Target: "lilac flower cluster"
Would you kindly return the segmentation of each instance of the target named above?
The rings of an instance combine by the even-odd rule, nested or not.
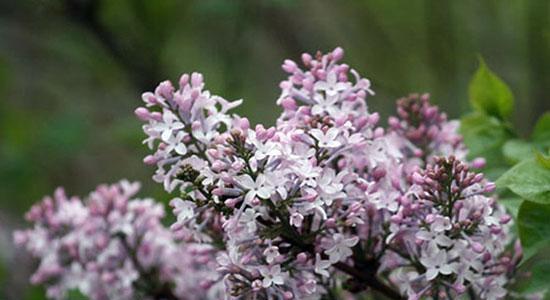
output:
[[[211,269],[214,250],[210,245],[189,244],[181,245],[175,242],[173,234],[162,226],[160,219],[164,216],[163,206],[150,199],[139,200],[130,198],[139,190],[139,184],[122,181],[117,184],[109,186],[101,185],[83,201],[76,197],[68,198],[62,188],[57,189],[53,197],[46,197],[39,203],[33,206],[26,216],[27,220],[34,223],[34,228],[15,232],[14,236],[16,244],[23,246],[33,255],[40,258],[40,265],[30,280],[33,284],[46,284],[48,297],[56,299],[65,299],[69,290],[77,290],[93,299],[185,299],[190,293],[200,298],[217,293],[215,287],[208,291],[218,277]]]
[[[398,102],[397,116],[391,118],[388,132],[378,125],[379,115],[368,111],[365,99],[373,93],[368,79],[363,78],[346,64],[342,64],[343,50],[338,48],[329,54],[302,55],[303,69],[291,60],[284,61],[283,68],[290,76],[280,84],[282,92],[276,103],[284,109],[275,127],[266,128],[261,125],[251,128],[248,120],[228,113],[228,109],[241,103],[227,101],[204,90],[202,75],[182,75],[178,91],[167,82],[161,84],[154,93],[144,93],[145,108],[138,108],[135,113],[146,122],[144,129],[149,136],[146,141],[156,152],[144,160],[157,166],[156,180],[162,182],[168,191],[180,193],[171,202],[178,219],[171,228],[192,242],[222,243],[217,260],[229,295],[236,298],[283,299],[316,299],[342,285],[355,293],[369,287],[394,298],[436,295],[451,297],[468,291],[484,299],[497,299],[503,296],[511,261],[501,256],[508,236],[506,224],[511,220],[492,198],[484,196],[494,185],[485,181],[482,176],[469,173],[467,165],[453,157],[464,158],[466,151],[454,121],[450,121],[428,102],[428,96],[413,95]],[[437,156],[455,156],[446,160]]]
[[[91,216],[96,211],[93,194],[86,205],[78,200],[64,200],[55,205],[43,204],[32,210],[30,220],[38,224],[35,229],[18,234],[17,240],[43,260],[34,282],[56,282],[50,288],[50,296],[60,295],[71,286],[96,283],[80,273],[101,279],[105,277],[116,283],[103,286],[104,294],[131,297],[139,292],[157,299],[171,298],[212,299],[318,299],[371,290],[393,299],[446,299],[469,295],[472,299],[501,299],[521,257],[519,244],[509,253],[505,248],[512,240],[509,230],[511,218],[490,194],[495,185],[470,170],[482,166],[484,161],[465,162],[466,148],[457,132],[458,124],[429,103],[428,95],[411,95],[398,101],[396,116],[390,118],[388,130],[379,125],[379,113],[369,111],[366,100],[373,93],[370,81],[342,62],[343,50],[338,48],[327,54],[302,55],[303,70],[295,61],[285,60],[282,67],[289,77],[280,84],[282,92],[276,103],[284,109],[274,127],[251,126],[248,120],[231,113],[242,101],[228,101],[205,90],[202,74],[183,74],[176,88],[168,81],[162,82],[154,92],[143,94],[144,105],[134,112],[144,122],[145,142],[153,152],[143,162],[157,167],[154,177],[173,197],[170,203],[177,218],[169,232],[160,225],[161,209],[146,200],[129,201],[124,183],[113,188],[119,195],[100,199],[124,198],[124,209],[107,205],[109,213]],[[89,267],[81,250],[66,256],[63,244],[74,243],[78,249],[98,242],[74,238],[84,231],[90,237],[102,236],[102,247],[94,246],[93,267]],[[96,253],[115,253],[117,268]],[[40,235],[45,242],[38,248],[32,235]],[[94,294],[103,290],[79,286],[81,290]],[[150,207],[138,212],[130,209],[131,204]],[[101,227],[88,225],[97,219],[101,220]],[[59,222],[70,228],[57,232]]]
[[[440,113],[438,107],[430,104],[428,94],[413,94],[397,100],[397,116],[390,117],[388,121],[389,125],[389,131],[396,133],[400,138],[400,149],[409,162],[420,164],[424,162],[432,162],[432,159],[438,156],[448,156],[453,155],[460,159],[464,159],[467,153],[465,145],[462,142],[462,136],[456,133],[460,123],[456,120],[448,121],[445,113]]]

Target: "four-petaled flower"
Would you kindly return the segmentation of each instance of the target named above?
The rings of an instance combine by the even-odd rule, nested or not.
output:
[[[266,258],[266,261],[270,264],[274,262],[276,258],[280,255],[279,250],[278,252],[279,248],[276,246],[271,246],[267,248],[266,248],[263,253]]]
[[[345,259],[353,254],[351,247],[355,246],[358,243],[359,239],[357,236],[349,238],[347,238],[342,234],[338,233],[333,235],[332,245],[324,252],[329,256],[330,263],[334,263]]]
[[[283,285],[284,283],[285,277],[288,275],[287,272],[281,272],[281,266],[279,265],[274,265],[270,267],[260,267],[259,271],[263,278],[262,282],[262,286],[265,288],[271,287],[269,286],[273,285]]]
[[[273,187],[269,185],[266,179],[265,175],[261,174],[257,176],[255,182],[249,175],[245,175],[239,176],[236,180],[246,191],[247,189],[244,199],[246,203],[250,203],[255,197],[259,197],[263,199],[268,199],[273,191]]]
[[[325,260],[321,259],[321,257],[319,253],[317,253],[314,267],[314,272],[325,277],[330,277],[330,274],[327,269],[332,265],[331,261],[329,260]]]
[[[441,250],[436,253],[428,256],[422,256],[419,261],[426,267],[426,271],[425,275],[427,280],[430,281],[437,277],[439,275],[437,274],[448,275],[453,272],[453,267],[448,263],[447,258],[447,251]]]
[[[173,210],[177,217],[178,222],[183,222],[190,219],[194,217],[194,208],[196,207],[195,203],[194,203],[190,201],[185,201],[180,198],[175,198],[170,201],[170,205],[175,209]]]
[[[334,127],[328,129],[326,133],[321,130],[316,128],[311,130],[310,133],[317,141],[318,146],[322,148],[335,148],[340,146],[341,144],[342,143],[337,140],[336,139],[339,133],[338,129]]]
[[[185,126],[175,114],[169,110],[164,110],[162,117],[162,122],[159,122],[154,125],[154,130],[161,133],[160,137],[163,141],[168,142],[174,131],[176,131],[184,128]]]
[[[338,81],[337,73],[333,71],[327,74],[326,81],[320,81],[316,82],[314,88],[318,91],[324,91],[328,95],[332,96],[337,94],[350,88],[351,84],[347,82]]]

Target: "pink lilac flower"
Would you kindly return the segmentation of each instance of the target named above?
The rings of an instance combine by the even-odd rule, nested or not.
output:
[[[76,289],[91,299],[185,299],[191,292],[201,298],[209,295],[198,285],[210,282],[214,283],[218,276],[209,270],[215,251],[210,245],[177,244],[172,233],[164,228],[160,221],[164,214],[162,206],[149,199],[131,199],[139,188],[139,184],[122,181],[117,184],[109,186],[105,185],[100,186],[83,201],[76,197],[68,198],[62,189],[56,190],[53,198],[45,197],[43,201],[33,206],[26,216],[27,220],[34,223],[34,228],[15,232],[15,240],[18,245],[24,247],[41,260],[40,265],[32,277],[33,284],[46,284],[48,297],[56,299],[64,299],[68,291]],[[213,287],[212,295],[217,293]],[[185,276],[185,280],[178,279]]]
[[[183,155],[174,150],[167,153],[166,141],[160,141],[153,155],[158,167],[155,179],[164,183],[170,193],[178,186],[180,195],[173,203],[178,220],[173,229],[191,241],[208,243],[223,240],[225,251],[219,254],[220,270],[229,295],[236,297],[319,298],[331,286],[323,277],[335,273],[360,287],[367,281],[390,297],[399,298],[404,295],[414,298],[450,291],[449,298],[464,293],[466,286],[482,297],[492,294],[480,289],[479,283],[486,279],[484,270],[495,267],[494,261],[483,259],[484,251],[492,251],[494,259],[502,255],[508,234],[505,225],[498,222],[505,213],[492,198],[482,195],[490,185],[479,176],[470,174],[464,164],[459,163],[467,151],[457,130],[457,122],[450,120],[428,101],[428,95],[413,95],[398,101],[398,117],[391,117],[388,131],[378,126],[379,115],[368,111],[366,99],[373,94],[370,81],[342,62],[343,49],[337,48],[329,54],[302,55],[303,70],[291,59],[284,62],[283,69],[290,76],[280,84],[282,92],[276,103],[284,109],[275,127],[267,128],[259,124],[252,130],[247,119],[227,114],[229,108],[236,105],[204,92],[203,76],[195,75],[198,84],[189,83],[184,75],[178,91],[164,87],[166,101],[149,101],[159,95],[144,97],[147,107],[135,111],[148,123],[144,127],[149,145],[154,145],[160,134],[152,129],[164,120],[155,115],[155,110],[169,111],[179,119],[166,121],[163,130],[191,132],[191,136],[183,139],[187,152]],[[448,162],[459,176],[450,188],[459,201],[444,194],[441,179],[455,174],[440,174],[447,161],[439,156],[454,157]],[[392,273],[409,278],[414,282],[400,289],[381,279],[384,274],[394,278]],[[197,114],[193,107],[204,102],[210,115]],[[205,127],[201,120],[212,117],[216,121]],[[461,254],[468,258],[466,269],[460,259]],[[171,100],[177,96],[185,100],[185,104]],[[508,274],[498,273],[497,278],[507,278]],[[196,127],[202,130],[200,135],[194,134]],[[465,220],[476,220],[475,227]]]
[[[33,282],[48,283],[50,296],[59,298],[69,289],[77,287],[97,299],[114,295],[121,299],[165,290],[179,300],[194,294],[199,299],[321,299],[334,290],[345,287],[350,294],[372,289],[392,299],[454,298],[469,294],[481,299],[501,299],[521,257],[521,246],[508,253],[506,246],[511,241],[510,218],[491,194],[495,185],[473,172],[464,160],[467,150],[457,130],[458,123],[450,120],[430,103],[427,95],[414,95],[398,100],[396,117],[391,117],[387,130],[379,125],[379,113],[369,111],[367,100],[373,94],[370,81],[342,61],[344,50],[337,48],[327,54],[301,55],[302,66],[286,59],[282,67],[289,76],[280,83],[281,93],[276,102],[283,110],[274,127],[252,126],[247,119],[229,112],[242,101],[230,102],[206,90],[203,76],[198,73],[182,75],[177,88],[167,81],[161,83],[155,91],[143,94],[144,105],[134,112],[144,122],[145,142],[152,151],[143,161],[157,167],[153,179],[163,185],[172,198],[170,204],[177,219],[167,231],[161,224],[162,208],[149,200],[130,200],[137,187],[126,183],[101,188],[84,202],[56,194],[62,206],[49,199],[31,210],[29,219],[39,225],[35,229],[17,233],[15,239],[42,260]],[[135,286],[144,281],[143,268],[155,271],[153,290],[141,290]],[[68,252],[71,264],[60,263],[61,251]],[[83,253],[92,264],[76,264],[82,257],[73,253]],[[471,167],[483,166],[482,160],[474,160]],[[80,241],[75,237],[83,234],[90,238]],[[136,252],[137,264],[130,254]]]

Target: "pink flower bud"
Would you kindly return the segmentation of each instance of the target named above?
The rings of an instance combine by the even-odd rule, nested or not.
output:
[[[420,174],[416,172],[412,175],[412,179],[413,183],[420,185],[424,184],[425,181],[423,176]]]
[[[212,163],[212,170],[216,172],[220,172],[222,170],[226,168],[226,164],[223,162],[219,160],[217,160]]]
[[[336,220],[333,218],[328,218],[325,222],[326,227],[329,228],[335,228],[336,226]]]
[[[506,224],[510,222],[512,218],[510,215],[509,215],[506,214],[501,216],[499,221],[501,225],[502,224]]]
[[[298,254],[296,259],[298,263],[305,263],[307,261],[308,255],[304,252],[302,252]]]
[[[366,116],[360,116],[356,118],[354,124],[356,128],[361,129],[369,122],[369,118]]]
[[[146,108],[142,107],[138,107],[134,112],[137,117],[141,120],[144,121],[148,121],[150,117],[150,113],[149,112]]]
[[[490,193],[494,192],[496,188],[496,184],[492,182],[488,183],[487,183],[484,188],[484,192],[489,193]]]
[[[294,111],[298,108],[297,107],[295,100],[289,97],[285,97],[281,102],[281,106],[286,110]]]
[[[385,176],[386,174],[386,170],[382,168],[375,168],[372,174],[375,180],[379,180]]]
[[[147,92],[142,94],[142,100],[147,104],[152,105],[156,105],[158,102],[155,95],[154,94],[150,92]]]
[[[338,47],[334,49],[331,54],[332,54],[332,58],[334,61],[338,61],[342,59],[344,55],[344,50],[340,47]]]
[[[199,73],[195,72],[191,74],[191,85],[194,87],[199,87],[203,82],[203,75]]]
[[[244,131],[249,129],[250,128],[250,124],[248,119],[243,117],[239,119],[239,127]]]
[[[374,138],[379,138],[383,136],[384,136],[384,129],[380,127],[379,127],[374,130]]]
[[[189,83],[189,74],[185,73],[183,74],[182,74],[179,80],[179,84],[182,89]]]
[[[283,70],[288,73],[292,73],[296,72],[297,68],[297,66],[295,62],[291,60],[287,59],[286,59],[283,64],[282,67]]]
[[[398,224],[402,222],[403,218],[399,215],[394,215],[390,217],[390,221],[395,224]]]
[[[379,122],[380,116],[377,112],[375,113],[373,113],[368,116],[368,123],[373,126],[374,126]]]
[[[477,173],[473,179],[473,183],[478,183],[482,181],[484,177],[483,173],[478,173],[478,175]]]
[[[326,71],[322,69],[317,69],[317,71],[315,73],[316,77],[320,79],[321,80],[325,80],[327,76]]]
[[[436,218],[436,216],[432,214],[428,214],[430,215],[427,215],[425,219],[426,223],[430,224],[434,222]]]
[[[157,163],[158,161],[158,160],[155,156],[151,155],[147,155],[143,160],[144,163],[148,165],[153,165]]]
[[[167,80],[162,82],[156,87],[155,94],[165,99],[171,99],[174,91],[174,89],[171,82]]]
[[[311,55],[307,53],[303,53],[301,57],[302,61],[303,61],[304,65],[308,66],[311,62],[312,61],[312,57]]]
[[[478,253],[482,253],[485,249],[485,247],[481,244],[477,242],[472,242],[471,245],[472,249],[476,252]]]
[[[465,285],[458,283],[454,283],[456,284],[453,284],[452,288],[459,294],[463,294],[466,290],[466,286],[463,286]]]
[[[226,200],[225,199],[224,204],[227,206],[231,208],[234,208],[237,203],[238,203],[238,199],[236,198],[230,198]]]
[[[471,166],[472,168],[479,169],[484,168],[486,164],[486,160],[482,157],[477,157],[479,158],[476,158],[472,161]]]
[[[216,188],[212,190],[212,194],[216,195],[217,196],[223,196],[224,194],[224,189],[222,188]]]
[[[214,159],[218,159],[220,158],[219,153],[220,152],[216,149],[208,149],[206,152],[209,157]]]

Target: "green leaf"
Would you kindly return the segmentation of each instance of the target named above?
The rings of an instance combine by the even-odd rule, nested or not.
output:
[[[546,292],[546,296],[542,299],[548,299],[548,292],[550,277],[550,243],[547,242],[538,244],[539,246],[534,249],[529,248],[527,252],[524,251],[524,257],[517,274],[531,274],[528,276],[516,276],[516,283],[511,288],[515,291],[525,295],[538,292]],[[536,251],[533,253],[528,253],[532,250]]]
[[[548,219],[550,215],[550,204],[542,204],[529,201],[524,201],[520,207],[518,215],[518,226],[519,234],[523,248],[527,250],[535,248],[546,241],[550,240],[550,223]]]
[[[532,156],[534,151],[532,145],[522,140],[517,139],[513,139],[506,142],[503,147],[502,150],[504,156],[507,161],[512,164],[515,164],[527,158]]]
[[[477,111],[493,116],[497,117],[503,120],[509,118],[513,110],[514,102],[513,96],[507,85],[495,74],[489,69],[482,58],[479,58],[480,64],[469,85],[469,98],[472,105]]]
[[[461,118],[460,131],[464,138],[465,143],[469,149],[468,158],[471,159],[478,157],[484,157],[487,161],[487,166],[491,169],[485,169],[484,173],[492,175],[488,177],[493,180],[499,177],[509,167],[504,158],[502,152],[502,148],[505,142],[512,137],[510,133],[501,121],[494,117],[479,113],[472,113]]]
[[[517,198],[499,198],[498,202],[506,208],[508,213],[512,215],[515,218],[517,218],[519,210],[520,207],[523,201],[523,199],[519,198],[515,197]]]
[[[504,174],[496,181],[497,187],[501,188],[506,187],[523,198],[537,203],[548,204],[550,203],[550,170],[544,167],[533,158],[531,158],[523,161],[513,167]]]
[[[533,142],[543,147],[550,147],[550,112],[545,112],[538,120],[535,126],[532,134],[532,138]]]
[[[523,247],[526,248],[532,247],[544,241],[550,239],[550,223],[548,219],[550,215],[550,204],[542,204],[529,201],[524,201],[519,208],[518,219],[519,236]]]
[[[546,169],[550,170],[550,156],[545,155],[539,152],[536,152],[536,154],[535,158],[538,164],[545,168]]]

